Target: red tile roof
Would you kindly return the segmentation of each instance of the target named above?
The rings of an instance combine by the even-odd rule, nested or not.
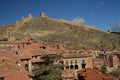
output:
[[[118,80],[118,79],[109,75],[106,75],[98,71],[93,69],[87,68],[88,69],[83,69],[78,71],[79,75],[81,76],[86,80]]]
[[[0,76],[1,76],[7,72],[9,72],[11,70],[17,70],[17,65],[9,62],[5,62],[1,64],[0,65]]]
[[[30,59],[32,57],[31,52],[30,50],[20,50],[16,52],[18,52],[18,54],[16,56],[20,59]]]
[[[4,61],[9,62],[16,63],[16,59],[17,59],[13,54],[7,51],[0,51],[0,64],[4,59]]]
[[[22,73],[21,71],[17,70],[12,70],[10,71],[4,75],[5,79],[6,80],[31,80],[28,76],[28,75]]]
[[[36,42],[34,39],[29,36],[27,36],[23,38],[20,42],[24,42],[27,43]]]
[[[63,58],[75,58],[86,57],[90,57],[92,55],[88,54],[73,54],[65,53],[64,55],[63,53]]]

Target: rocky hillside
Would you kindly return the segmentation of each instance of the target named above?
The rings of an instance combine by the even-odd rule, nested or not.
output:
[[[40,17],[36,18],[29,14],[28,18],[22,18],[22,21],[16,21],[16,23],[11,25],[7,25],[3,27],[2,25],[0,28],[0,32],[1,38],[5,37],[7,38],[11,36],[15,36],[17,40],[22,39],[24,36],[29,35],[35,39],[38,40],[47,41],[49,42],[62,43],[66,45],[70,45],[77,46],[93,48],[103,47],[106,48],[119,49],[120,47],[120,36],[115,34],[110,33],[99,30],[91,26],[86,25],[78,24],[74,22],[70,22],[65,20],[59,19],[53,19],[45,15],[45,13],[42,13]]]

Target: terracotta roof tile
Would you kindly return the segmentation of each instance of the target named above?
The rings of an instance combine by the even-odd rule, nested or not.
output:
[[[19,59],[30,59],[32,57],[31,52],[30,50],[19,50],[17,55]]]
[[[8,63],[5,62],[1,64],[0,65],[0,76],[1,76],[7,72],[9,72],[9,70],[17,70],[17,65],[12,63],[6,62]]]
[[[88,54],[73,54],[65,53],[64,55],[63,53],[63,58],[77,58],[84,57],[88,57],[92,55]]]
[[[5,74],[5,80],[31,80],[28,76],[27,74],[23,74],[21,71],[17,70],[13,70],[9,71],[9,72]]]
[[[4,61],[9,62],[16,63],[16,59],[17,59],[12,53],[5,51],[0,51],[0,64],[4,59]]]
[[[79,75],[84,77],[85,80],[118,80],[118,79],[108,75],[106,75],[98,71],[93,69],[87,68],[88,69],[83,69],[79,71],[78,70]]]
[[[46,51],[42,50],[30,50],[31,53],[29,53],[33,56],[39,55],[43,55]]]
[[[24,37],[20,42],[22,42],[27,43],[36,42],[34,39],[28,36]]]

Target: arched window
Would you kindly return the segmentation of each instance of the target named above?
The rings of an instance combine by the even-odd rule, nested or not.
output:
[[[41,48],[46,49],[46,47],[44,46]]]
[[[75,69],[78,69],[78,65],[75,65]]]
[[[70,69],[73,69],[75,67],[72,65],[70,65]]]
[[[3,62],[5,62],[4,58],[2,61]]]
[[[66,69],[69,69],[69,66],[66,66]]]
[[[81,64],[82,68],[85,68],[86,65],[85,60],[84,61],[83,59]]]
[[[18,52],[16,52],[16,55],[18,55]]]
[[[41,49],[46,49],[46,47],[44,46],[40,46]]]
[[[18,45],[19,50],[20,49],[20,45]]]

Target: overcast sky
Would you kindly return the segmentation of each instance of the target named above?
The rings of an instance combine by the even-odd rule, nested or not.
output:
[[[31,13],[33,16],[37,17],[39,16],[41,12],[46,12],[47,15],[53,18],[62,18],[66,20],[73,21],[75,21],[79,23],[92,25],[100,29],[104,30],[113,29],[113,30],[117,29],[119,32],[120,26],[120,0],[0,0],[0,25],[15,23],[17,19],[19,22],[22,18],[23,15],[25,17],[29,14],[27,13]]]

